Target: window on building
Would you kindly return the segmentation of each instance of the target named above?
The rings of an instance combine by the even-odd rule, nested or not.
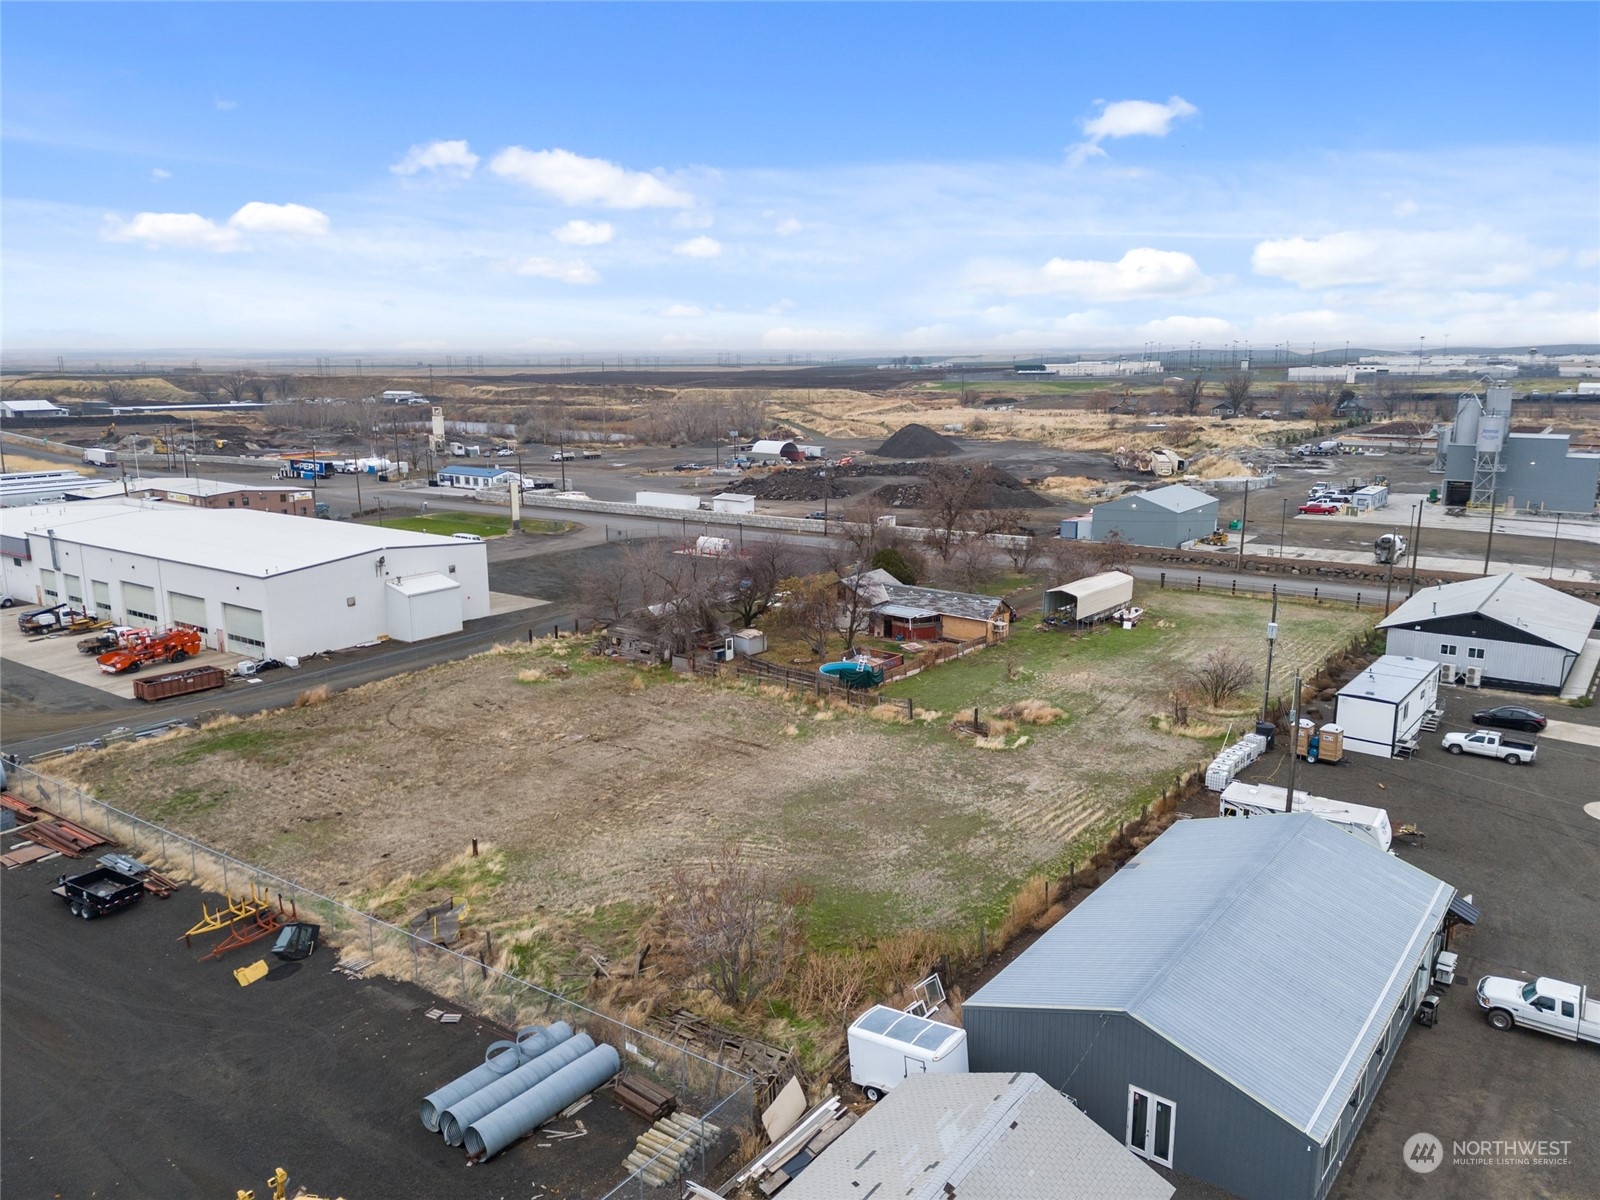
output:
[[[1454,657],[1457,653],[1457,644],[1441,643],[1440,650],[1440,654],[1447,657]]]
[[[250,501],[248,496],[244,496],[241,498],[242,506],[246,507],[250,506]]]
[[[1474,659],[1481,660],[1485,658],[1485,647],[1468,648],[1468,659]]]

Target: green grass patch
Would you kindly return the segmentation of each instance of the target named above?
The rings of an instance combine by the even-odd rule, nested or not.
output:
[[[838,949],[868,944],[904,924],[908,917],[903,898],[893,892],[832,886],[826,881],[819,881],[817,896],[804,910],[809,944],[818,949]]]
[[[485,537],[503,536],[509,531],[510,517],[494,514],[439,512],[383,520],[384,527],[445,536],[462,533]],[[553,522],[541,522],[545,524],[558,524]]]
[[[168,761],[177,765],[190,764],[213,754],[230,753],[248,760],[276,763],[284,760],[281,754],[288,744],[298,740],[299,731],[277,730],[254,726],[240,726],[209,733],[203,732],[185,743]]]

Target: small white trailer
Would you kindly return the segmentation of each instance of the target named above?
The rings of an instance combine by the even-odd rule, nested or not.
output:
[[[734,493],[721,493],[712,496],[712,511],[721,513],[750,514],[755,514],[755,497],[751,495],[746,495]]]
[[[1384,654],[1343,687],[1337,697],[1335,721],[1344,731],[1344,751],[1387,758],[1416,751],[1422,722],[1438,704],[1439,664],[1425,658]]]
[[[642,507],[651,507],[690,511],[700,511],[700,499],[695,496],[678,493],[668,493],[649,491],[636,492],[635,504]]]
[[[84,448],[82,456],[82,462],[89,465],[106,466],[117,465],[117,453],[115,449],[96,448]]]
[[[1382,851],[1389,851],[1392,840],[1392,829],[1386,810],[1312,795],[1296,788],[1294,811],[1308,812],[1340,828]],[[1219,815],[1224,817],[1241,816],[1247,817],[1280,814],[1286,811],[1287,789],[1270,785],[1256,785],[1236,781],[1223,788],[1219,803]]]
[[[967,1035],[963,1029],[878,1004],[861,1015],[848,1029],[847,1038],[852,1080],[874,1103],[913,1073],[966,1073],[968,1069]]]

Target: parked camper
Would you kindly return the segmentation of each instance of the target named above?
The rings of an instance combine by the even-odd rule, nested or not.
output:
[[[1294,810],[1301,812],[1309,812],[1382,851],[1389,851],[1392,839],[1392,829],[1386,810],[1319,797],[1296,788]],[[1287,789],[1282,787],[1233,782],[1222,791],[1219,806],[1219,816],[1262,816],[1285,813],[1286,809]]]
[[[962,1029],[878,1004],[869,1009],[849,1027],[847,1037],[852,1082],[861,1088],[868,1099],[875,1102],[913,1073],[966,1073],[968,1069],[967,1034]]]
[[[117,452],[113,449],[87,448],[83,451],[82,460],[84,464],[100,466],[112,466],[117,465]]]

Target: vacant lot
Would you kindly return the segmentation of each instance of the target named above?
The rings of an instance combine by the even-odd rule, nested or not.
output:
[[[164,743],[123,746],[64,765],[106,799],[325,891],[409,911],[412,896],[434,887],[472,896],[474,922],[510,933],[548,927],[599,937],[636,917],[678,864],[706,857],[728,840],[817,889],[814,935],[828,942],[910,925],[948,927],[1002,910],[1016,882],[1064,857],[1071,843],[1127,813],[1205,753],[1206,745],[1156,728],[1173,677],[1217,644],[1261,651],[1266,610],[1259,602],[1152,591],[1144,625],[1080,637],[1020,629],[1011,643],[932,670],[891,689],[913,699],[925,719],[902,725],[749,688],[679,680],[593,658],[576,642],[520,646],[357,689],[321,704],[229,723]],[[947,728],[958,710],[1026,698],[1046,700],[1067,713],[1056,725],[1023,728],[1025,745],[985,751]],[[1284,671],[1319,660],[1368,625],[1365,613],[1285,605],[1277,657]],[[477,861],[460,858],[475,837],[488,853]]]

